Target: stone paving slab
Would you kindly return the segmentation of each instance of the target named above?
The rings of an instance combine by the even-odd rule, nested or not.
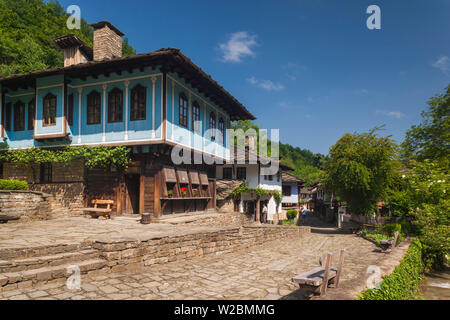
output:
[[[369,265],[377,264],[386,255],[379,252],[374,244],[354,235],[333,233],[333,229],[328,232],[309,234],[300,239],[287,239],[274,241],[252,249],[215,256],[210,256],[149,267],[136,271],[130,271],[90,277],[82,277],[81,290],[68,290],[64,282],[0,293],[0,299],[33,299],[88,300],[109,299],[113,300],[132,299],[162,299],[166,300],[179,299],[192,300],[207,299],[235,300],[248,299],[254,300],[305,299],[302,294],[291,280],[293,276],[318,266],[319,257],[326,252],[335,251],[343,248],[347,250],[341,282],[344,287],[365,273]]]
[[[5,249],[39,247],[48,246],[56,244],[68,244],[90,242],[88,241],[107,239],[122,239],[131,237],[134,239],[149,239],[155,237],[172,236],[219,230],[224,229],[224,227],[207,226],[187,224],[174,225],[162,222],[157,224],[143,225],[139,223],[139,218],[121,217],[117,217],[112,220],[106,220],[88,219],[85,217],[66,217],[45,221],[35,221],[24,224],[0,224],[0,251]]]

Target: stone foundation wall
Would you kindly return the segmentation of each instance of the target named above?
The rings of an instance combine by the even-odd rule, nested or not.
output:
[[[113,240],[95,241],[93,247],[101,252],[100,257],[106,260],[107,264],[103,271],[119,272],[124,270],[135,269],[156,264],[160,264],[185,259],[200,257],[213,254],[218,255],[252,247],[263,244],[270,241],[295,237],[301,237],[311,232],[309,227],[273,226],[245,226],[210,232],[200,233],[175,237],[155,238],[143,241],[131,240]]]
[[[0,215],[4,215],[14,217],[20,217],[19,222],[25,222],[35,220],[48,220],[52,218],[52,212],[49,201],[50,195],[41,192],[23,191],[0,191]],[[9,222],[13,224],[13,221]]]
[[[217,210],[220,212],[234,212],[234,203],[233,199],[229,198],[222,200],[217,200]]]
[[[84,194],[85,186],[84,182],[76,182],[72,183],[63,183],[41,184],[30,185],[30,189],[37,191],[46,193],[52,195],[52,199],[51,204],[54,211],[59,211],[60,214],[64,214],[72,216],[77,216],[82,215],[81,209],[84,208]]]
[[[85,185],[84,181],[85,169],[82,161],[78,160],[72,162],[68,165],[58,164],[59,163],[52,164],[52,179],[50,183],[41,183],[40,178],[40,165],[28,165],[5,163],[3,166],[3,178],[8,179],[27,181],[29,184],[30,190],[45,193],[54,196],[49,200],[52,213],[64,215],[82,215],[81,208],[84,208],[84,197]]]
[[[198,225],[213,226],[222,227],[237,226],[241,226],[246,225],[253,222],[250,216],[243,213],[233,212],[222,213],[221,211],[217,213],[203,218],[201,217],[194,222]]]

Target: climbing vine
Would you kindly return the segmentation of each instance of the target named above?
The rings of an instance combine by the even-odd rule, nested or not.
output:
[[[279,191],[271,191],[260,188],[250,188],[247,183],[247,182],[244,181],[241,185],[232,192],[231,195],[236,198],[244,193],[249,192],[254,192],[256,195],[258,199],[264,196],[269,195],[273,195],[275,200],[278,206],[282,202],[282,197]]]
[[[131,159],[130,156],[130,150],[126,147],[122,146],[116,147],[107,147],[103,146],[95,147],[88,147],[84,146],[80,147],[73,147],[69,146],[62,149],[52,150],[37,148],[32,148],[20,150],[10,150],[0,154],[0,162],[28,165],[34,164],[51,163],[60,163],[68,166],[73,160],[82,160],[86,167],[92,168],[96,167],[105,168],[110,168],[111,166],[115,166],[119,168],[126,168]]]

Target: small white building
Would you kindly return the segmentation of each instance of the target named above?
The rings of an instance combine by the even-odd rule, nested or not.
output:
[[[282,174],[282,192],[283,196],[282,205],[285,207],[293,207],[298,205],[300,198],[299,196],[300,192],[299,192],[304,185],[305,181],[301,179],[290,173],[283,171]]]
[[[270,192],[267,196],[262,196],[259,200],[260,204],[259,209],[261,214],[264,205],[268,206],[268,213],[267,220],[273,220],[273,215],[277,213],[281,213],[282,209],[281,203],[277,204],[272,192],[276,191],[282,194],[282,185],[281,170],[291,170],[293,169],[282,164],[276,159],[271,159],[265,158],[265,160],[274,161],[279,165],[279,171],[273,175],[264,175],[261,171],[262,166],[261,161],[261,156],[257,157],[257,163],[249,164],[248,158],[249,150],[246,148],[246,163],[240,164],[244,161],[237,161],[216,167],[216,174],[217,204],[217,208],[222,211],[236,211],[255,216],[258,205],[258,201],[256,193],[252,191],[247,192],[243,194],[237,199],[230,198],[231,193],[245,181],[250,189],[255,189],[259,188]]]

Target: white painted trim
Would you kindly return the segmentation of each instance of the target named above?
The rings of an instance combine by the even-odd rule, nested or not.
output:
[[[14,95],[10,95],[12,94],[5,93],[5,97],[12,98],[20,97],[25,96],[34,95],[35,93],[36,92],[31,92],[29,93],[25,93]]]
[[[192,96],[191,92],[189,92],[188,97],[188,120],[187,118],[188,123],[187,124],[189,135],[188,139],[190,144],[193,144],[191,131],[193,131],[192,124]]]
[[[54,85],[46,86],[35,88],[38,89],[46,89],[58,87],[64,87],[64,84],[58,84]]]
[[[106,96],[107,84],[103,84],[102,86],[103,92],[103,116],[102,125],[103,129],[102,136],[102,142],[106,142]]]
[[[164,77],[162,74],[161,79],[161,94],[160,98],[161,104],[160,115],[161,125],[163,125],[163,115],[164,109],[163,111],[164,105],[164,92],[163,88],[164,84]],[[166,128],[166,136],[167,134],[167,126]],[[166,89],[166,95],[167,93],[167,87]],[[167,109],[166,111],[166,117],[167,115]],[[161,131],[161,135],[162,137],[162,133]],[[167,105],[166,106],[167,108]],[[166,124],[165,125],[166,127]]]
[[[179,81],[175,79],[171,76],[168,74],[167,73],[167,77],[169,77],[174,81],[180,86],[182,87],[190,93],[191,93],[206,104],[210,106],[212,108],[217,112],[219,112],[225,117],[227,117],[227,115],[225,111],[223,111],[214,105],[210,103],[205,99],[196,93],[191,89],[186,86]]]
[[[36,88],[36,105],[35,107],[36,111],[35,120],[34,137],[44,137],[50,135],[64,134],[64,123],[62,123],[62,119],[64,119],[64,107],[65,103],[64,94],[64,85],[53,85],[55,86],[51,86]],[[56,87],[62,87],[63,94],[62,95],[62,111],[63,113],[61,119],[62,132],[48,133],[37,135],[36,133],[38,120],[38,102],[39,90],[42,89],[53,88]],[[43,127],[43,125],[42,124],[43,120],[41,120],[41,127]],[[42,105],[43,109],[44,105]]]
[[[155,132],[155,128],[156,124],[155,117],[155,106],[156,96],[155,98],[156,90],[156,77],[153,77],[151,78],[152,82],[152,136],[154,139],[156,135]]]
[[[128,112],[129,104],[128,99],[129,101],[129,85],[130,83],[127,79],[125,82],[124,80],[125,92],[125,129],[124,140],[127,141],[128,141],[128,125],[129,117]]]
[[[171,82],[172,84],[172,128],[171,139],[174,140],[174,133],[175,127],[174,120],[175,102],[175,88],[174,83],[175,85],[173,78]]]
[[[81,135],[82,121],[82,94],[83,88],[81,87],[79,88],[78,89],[79,106],[78,115],[78,140],[78,144],[81,144],[82,138],[81,140],[82,134]]]
[[[100,86],[106,84],[115,83],[119,82],[135,80],[149,78],[160,76],[162,76],[162,73],[158,73],[154,74],[151,74],[140,76],[125,78],[115,80],[111,80],[107,81],[97,82],[85,84],[73,86],[74,85],[67,85],[71,88],[88,87],[96,86]]]
[[[199,149],[192,146],[189,146],[173,140],[169,139],[168,141],[176,144],[180,146],[185,147],[189,149],[190,149],[203,153],[210,155],[214,157],[219,158],[225,160],[227,160],[227,158],[224,158],[215,154],[202,150]],[[204,139],[203,140],[204,142]]]
[[[119,144],[124,144],[126,147],[127,143],[141,143],[159,141],[163,142],[164,141],[159,138],[156,138],[154,139],[145,139],[137,140],[119,141],[111,141],[103,143],[96,142],[88,143],[84,143],[80,145],[100,145]],[[74,144],[71,146],[79,146],[79,144]]]

